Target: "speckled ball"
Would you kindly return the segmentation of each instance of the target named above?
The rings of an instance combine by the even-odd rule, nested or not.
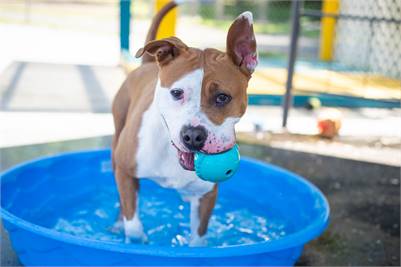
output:
[[[238,145],[236,145],[229,150],[222,153],[214,154],[207,154],[199,152],[195,153],[194,164],[196,174],[202,179],[206,181],[214,182],[215,183],[225,181],[232,177],[238,169],[240,160],[240,155]]]

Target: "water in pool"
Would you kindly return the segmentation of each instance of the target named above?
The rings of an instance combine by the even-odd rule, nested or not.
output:
[[[242,244],[249,244],[278,239],[286,234],[291,230],[289,224],[279,212],[271,209],[268,205],[263,208],[247,205],[253,201],[236,201],[236,199],[226,199],[223,194],[218,197],[217,204],[210,220],[207,241],[208,246],[226,246]],[[118,231],[112,227],[119,213],[119,206],[114,187],[98,187],[95,194],[86,195],[81,198],[75,198],[66,203],[63,217],[51,219],[48,226],[58,231],[82,237],[106,241],[123,242],[124,238],[122,230]],[[141,188],[140,199],[140,216],[150,245],[169,246],[187,246],[190,236],[189,213],[189,204],[183,202],[175,191],[165,189],[152,185],[151,190],[147,190],[146,186]],[[261,210],[265,210],[263,214],[257,213]]]

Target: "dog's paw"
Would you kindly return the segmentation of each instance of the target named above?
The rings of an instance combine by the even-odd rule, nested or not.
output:
[[[206,237],[204,236],[201,237],[197,235],[193,236],[195,237],[192,237],[189,243],[189,246],[192,247],[199,247],[206,246],[207,244]]]
[[[144,244],[148,243],[148,239],[146,234],[144,233],[140,236],[129,236],[125,235],[125,241],[124,239],[125,244],[139,243],[143,243]]]
[[[125,239],[125,243],[136,243],[141,242],[146,243],[147,241],[147,237],[145,233],[144,234],[143,226],[138,216],[135,216],[134,218],[130,220],[125,219],[123,220]]]

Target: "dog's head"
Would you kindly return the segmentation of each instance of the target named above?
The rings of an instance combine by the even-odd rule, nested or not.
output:
[[[257,64],[256,42],[253,30],[252,13],[244,12],[233,23],[228,31],[226,49],[226,53],[213,49],[202,50],[188,47],[178,38],[173,37],[149,42],[143,48],[138,51],[137,56],[141,56],[145,52],[154,55],[159,66],[159,79],[155,95],[155,100],[165,124],[168,129],[172,143],[177,149],[180,163],[186,170],[193,170],[193,151],[200,151],[207,153],[218,153],[230,149],[236,143],[234,126],[245,112],[247,105],[247,96],[246,91],[249,79]]]

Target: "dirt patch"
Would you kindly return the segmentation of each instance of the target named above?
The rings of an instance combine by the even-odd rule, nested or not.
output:
[[[257,146],[242,143],[240,147],[242,155],[248,155],[284,167],[305,177],[321,189],[327,198],[331,208],[330,225],[322,236],[306,245],[303,254],[296,265],[339,266],[353,265],[370,266],[400,266],[400,168],[386,165],[359,161],[288,150],[265,146]]]

